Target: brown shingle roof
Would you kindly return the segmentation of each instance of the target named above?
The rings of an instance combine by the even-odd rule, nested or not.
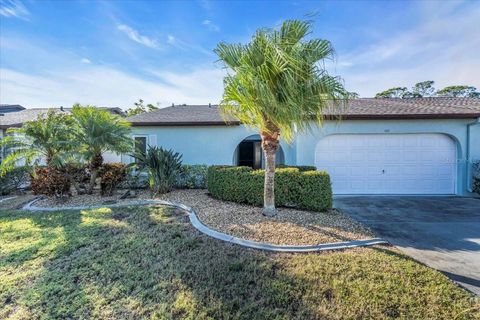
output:
[[[217,105],[182,105],[178,106],[174,106],[160,109],[151,112],[139,114],[131,117],[127,117],[126,120],[131,122],[135,126],[139,126],[160,125],[166,126],[203,125],[226,125],[227,123],[231,125],[236,125],[240,124],[238,120],[231,119],[226,122],[220,113]]]
[[[59,108],[32,108],[30,109],[26,109],[16,112],[6,113],[0,117],[0,129],[7,129],[11,127],[20,127],[23,123],[27,121],[36,120],[38,116],[47,112],[50,110],[58,110],[60,113],[61,109]],[[119,108],[105,108],[110,112],[124,117],[125,113]],[[63,108],[64,112],[70,112],[72,108]]]
[[[341,108],[328,108],[324,113],[326,118],[358,119],[436,119],[473,118],[480,117],[480,99],[476,98],[436,98],[388,99],[365,98],[350,100],[347,105]],[[176,106],[159,109],[155,111],[126,118],[135,126],[166,126],[199,125],[225,125],[226,123],[220,114],[218,106],[214,105],[210,106],[206,105],[190,105],[186,106]],[[227,124],[239,125],[239,121],[232,119]]]
[[[327,112],[329,116],[340,116],[345,119],[422,119],[451,118],[473,118],[480,117],[480,99],[476,98],[451,98],[436,97],[432,98],[412,98],[408,99],[392,98],[387,99],[367,98],[350,100],[347,106],[339,110]]]

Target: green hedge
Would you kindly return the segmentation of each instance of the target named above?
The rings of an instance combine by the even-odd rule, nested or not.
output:
[[[472,182],[473,192],[474,192],[480,195],[480,162],[479,160],[475,160],[477,161],[474,161],[472,166],[473,172],[472,171],[473,177]]]
[[[315,171],[317,168],[314,166],[299,166],[281,165],[277,165],[277,169],[290,168],[295,168],[300,169],[298,170],[302,172],[307,171]]]
[[[280,168],[276,170],[275,181],[275,200],[276,206],[294,206],[303,209],[319,211],[323,211],[331,209],[332,205],[332,193],[330,179],[329,175],[325,172],[317,171],[301,171],[297,168]],[[216,166],[212,166],[208,168],[207,179],[207,184],[209,192],[213,197],[224,200],[250,204],[260,206],[263,204],[264,170],[254,170],[248,167]]]

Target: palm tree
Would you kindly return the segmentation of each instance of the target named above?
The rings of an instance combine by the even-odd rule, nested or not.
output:
[[[21,128],[11,128],[6,132],[10,135],[2,139],[1,145],[11,152],[5,158],[2,162],[0,170],[0,175],[3,175],[15,167],[18,162],[23,160],[26,165],[37,163],[44,157],[47,167],[60,166],[64,155],[71,149],[72,145],[71,141],[72,135],[71,129],[73,124],[72,116],[52,110],[47,113],[39,115],[36,120],[25,122]]]
[[[248,44],[232,44],[220,43],[214,50],[229,72],[224,81],[224,93],[221,107],[226,116],[234,116],[244,124],[258,129],[262,139],[262,147],[266,158],[265,173],[263,214],[269,216],[276,215],[274,197],[275,155],[278,148],[280,137],[291,143],[294,133],[309,128],[314,120],[322,122],[324,108],[340,105],[347,98],[347,94],[339,78],[330,76],[324,68],[323,61],[334,57],[334,50],[329,41],[320,39],[305,39],[311,32],[311,21],[288,20],[283,23],[280,30],[259,29]]]
[[[133,143],[130,137],[130,123],[119,117],[112,114],[107,111],[90,106],[83,107],[79,105],[73,105],[72,114],[76,124],[76,129],[74,134],[76,143],[78,144],[80,152],[84,155],[88,162],[90,171],[90,182],[86,190],[88,194],[92,194],[99,169],[103,163],[102,153],[109,151],[119,153],[130,152],[133,147]]]

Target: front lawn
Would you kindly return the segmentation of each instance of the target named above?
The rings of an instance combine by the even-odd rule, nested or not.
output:
[[[338,252],[303,254],[277,254],[248,249],[214,240],[199,233],[191,227],[186,216],[177,210],[162,208],[131,208],[124,208],[42,213],[8,210],[0,211],[0,318],[32,319],[36,318],[117,319],[129,318],[246,319],[329,319],[350,318],[473,319],[478,316],[478,301],[441,274],[410,259],[387,247],[365,248]]]

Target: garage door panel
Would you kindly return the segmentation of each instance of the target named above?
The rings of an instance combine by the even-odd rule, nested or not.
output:
[[[315,151],[315,164],[319,170],[325,170],[330,173],[334,193],[341,194],[453,194],[455,190],[456,162],[456,151],[455,142],[447,136],[439,134],[362,134],[360,135],[333,135],[320,140]]]

